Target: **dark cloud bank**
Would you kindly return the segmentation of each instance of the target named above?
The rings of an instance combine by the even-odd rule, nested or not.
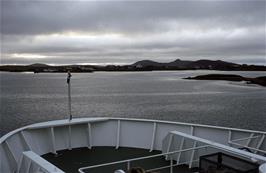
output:
[[[265,53],[265,17],[265,1],[206,1],[200,0],[196,1],[142,2],[122,2],[112,1],[106,2],[72,1],[40,1],[1,1],[1,64],[25,64],[39,62],[54,64],[87,63],[131,63],[143,59],[150,59],[165,62],[179,58],[187,60],[203,59],[220,59],[239,63],[260,64],[266,64]]]

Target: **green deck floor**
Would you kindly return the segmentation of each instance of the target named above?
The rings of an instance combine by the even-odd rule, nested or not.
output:
[[[92,149],[84,148],[78,148],[70,150],[66,150],[58,151],[56,155],[49,153],[42,156],[42,157],[58,167],[59,168],[67,173],[78,173],[78,168],[82,167],[100,164],[129,159],[141,157],[151,155],[160,154],[160,151],[155,151],[149,152],[149,150],[142,149],[121,147],[117,150],[113,147],[93,147]],[[130,163],[131,167],[141,167],[147,170],[148,169],[169,165],[169,161],[166,161],[163,156],[150,159],[146,159]],[[115,170],[120,169],[126,170],[127,163],[122,164],[118,164],[110,166],[106,166],[101,168],[87,170],[84,172],[93,173],[113,173]],[[190,173],[193,172],[189,170],[186,165],[182,165],[174,168],[174,173]],[[164,173],[168,173],[171,171],[168,169],[164,169],[157,172]]]

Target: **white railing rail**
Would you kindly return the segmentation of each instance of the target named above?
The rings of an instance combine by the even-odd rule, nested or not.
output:
[[[224,148],[219,146],[208,144],[210,145],[203,145],[201,146],[184,149],[173,151],[172,151],[165,153],[147,156],[137,158],[129,159],[118,161],[101,164],[91,166],[83,167],[79,168],[79,173],[89,173],[89,171],[90,169],[101,168],[108,166],[119,164],[124,164],[126,165],[126,169],[128,170],[131,168],[131,164],[132,162],[146,159],[151,159],[157,157],[166,156],[166,158],[170,161],[169,165],[165,166],[158,167],[146,170],[146,172],[150,172],[157,171],[168,168],[170,168],[170,173],[173,173],[173,167],[180,165],[187,164],[191,165],[191,164],[195,162],[199,162],[199,157],[194,159],[194,157],[191,157],[192,159],[186,161],[180,162],[176,162],[174,165],[174,162],[175,158],[170,156],[174,156],[174,154],[178,154],[180,153],[185,154],[183,153],[193,151],[195,152],[200,150],[201,149],[205,149],[210,148],[222,151],[226,151],[235,154],[239,155],[245,158],[253,158],[251,157],[246,155],[242,153],[243,154],[238,154],[240,153],[233,151],[227,149],[229,148]],[[263,168],[266,166],[262,165],[265,166],[260,170],[263,170],[266,168]],[[191,152],[191,155],[193,155],[193,152]],[[266,173],[266,172],[263,172],[261,171],[261,173]]]
[[[40,173],[64,173],[64,171],[63,171],[54,165],[44,159],[37,154],[31,151],[26,151],[25,153],[24,151],[20,160],[19,166],[17,172],[20,173],[20,172],[27,173],[37,172]]]
[[[266,157],[252,153],[232,147],[215,142],[205,139],[190,135],[181,132],[175,131],[171,131],[170,134],[171,134],[178,137],[183,138],[183,137],[191,140],[200,142],[204,144],[210,145],[210,147],[215,148],[219,150],[225,151],[236,155],[242,157],[249,159],[255,159],[259,161],[266,162]]]
[[[229,131],[228,145],[233,146],[245,148],[250,149],[252,152],[257,153],[259,152],[264,154],[265,156],[266,152],[266,151],[261,149],[260,148],[263,143],[265,139],[265,134],[261,134],[254,136],[254,133],[251,133],[249,137],[244,137],[235,139],[231,139],[232,131]],[[252,140],[256,140],[256,139],[258,140],[257,143],[258,144],[254,147],[249,146],[249,144],[250,144]],[[242,143],[245,142],[247,143]]]
[[[108,166],[119,164],[126,164],[127,169],[129,170],[130,168],[131,163],[135,161],[147,159],[151,159],[156,157],[167,156],[169,157],[170,156],[174,154],[182,152],[186,152],[194,150],[197,150],[209,147],[209,145],[203,145],[205,146],[194,147],[186,149],[178,150],[165,153],[153,155],[136,158],[123,160],[119,161],[112,162],[101,164],[90,166],[78,168],[80,169],[78,171],[81,173],[86,173],[83,171],[95,168],[99,168],[103,167]],[[170,165],[168,166],[159,167],[147,170],[145,171],[147,172],[156,171],[154,170],[159,170],[167,168],[170,168],[171,171],[170,172],[172,173],[173,167],[176,166],[183,164],[185,164],[189,162],[190,161],[176,164],[173,164],[173,158],[170,157]],[[193,160],[193,162],[197,162],[200,160],[196,159],[198,160]]]

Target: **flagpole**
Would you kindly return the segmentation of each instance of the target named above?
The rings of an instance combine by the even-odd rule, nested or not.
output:
[[[73,120],[72,119],[71,106],[71,84],[70,80],[72,75],[71,74],[69,70],[68,72],[67,78],[68,90],[68,103],[69,117],[69,121]]]

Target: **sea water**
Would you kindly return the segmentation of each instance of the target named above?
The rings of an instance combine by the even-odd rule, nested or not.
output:
[[[166,71],[144,72],[105,72],[83,73],[74,73],[71,80],[72,106],[72,113],[74,118],[83,117],[120,117],[153,119],[184,122],[205,124],[266,131],[266,87],[255,85],[249,85],[242,82],[216,81],[207,81],[185,80],[184,77],[194,76],[204,74],[222,73],[223,74],[237,74],[248,77],[266,76],[266,72],[233,72],[211,71]],[[12,130],[29,124],[51,120],[55,120],[68,118],[66,74],[62,73],[11,73],[1,72],[0,77],[1,81],[0,86],[0,136],[1,136]]]

